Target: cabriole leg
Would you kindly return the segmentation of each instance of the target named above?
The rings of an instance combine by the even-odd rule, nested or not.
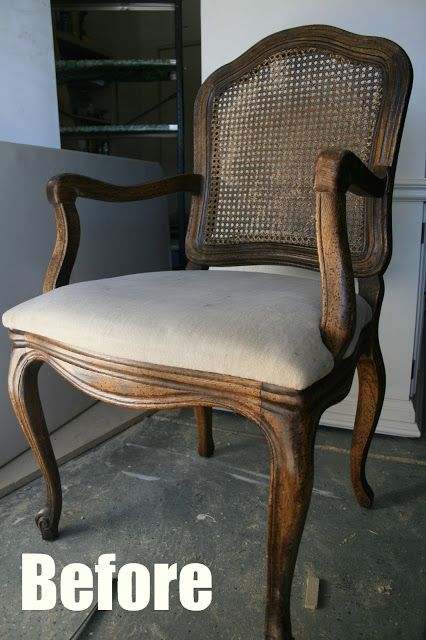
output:
[[[14,348],[11,355],[9,374],[9,394],[17,418],[43,474],[47,495],[47,505],[36,514],[36,523],[44,540],[54,540],[58,534],[58,525],[61,512],[62,500],[61,484],[58,469],[46,425],[40,401],[38,389],[38,372],[42,363],[40,360],[36,360],[34,353],[23,348]]]
[[[385,370],[380,347],[376,339],[369,353],[361,355],[357,367],[359,383],[359,395],[351,448],[351,479],[357,501],[362,506],[368,508],[373,504],[374,494],[366,479],[365,467],[370,444],[381,413],[385,391]]]
[[[313,482],[313,459],[314,435],[318,420],[316,416],[298,411],[290,411],[272,406],[262,412],[262,426],[269,442],[271,453],[271,471],[269,505],[269,529],[267,554],[268,572],[268,583],[265,632],[265,640],[293,640],[290,616],[290,599],[292,582],[298,550],[311,497]]]
[[[194,409],[198,432],[199,443],[198,448],[199,455],[205,457],[209,457],[213,455],[214,449],[214,443],[212,433],[212,407],[195,407]]]

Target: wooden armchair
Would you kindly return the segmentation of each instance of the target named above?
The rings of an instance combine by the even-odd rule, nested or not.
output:
[[[7,312],[3,320],[11,336],[10,396],[19,421],[41,467],[47,490],[47,505],[35,517],[44,540],[56,538],[61,509],[61,483],[37,392],[37,371],[45,361],[71,383],[97,399],[137,409],[195,406],[201,456],[213,454],[211,406],[224,406],[256,422],[267,439],[271,456],[266,624],[265,639],[288,640],[292,637],[289,609],[292,578],[312,488],[315,433],[322,411],[347,396],[356,368],[359,376],[359,396],[351,454],[351,475],[356,498],[361,506],[370,508],[374,496],[364,474],[370,441],[380,414],[385,388],[385,372],[378,340],[378,323],[384,290],[383,275],[391,257],[391,199],[397,156],[412,80],[411,63],[399,45],[381,38],[359,36],[328,26],[308,26],[283,31],[267,37],[236,60],[213,73],[201,87],[195,107],[195,172],[129,188],[109,185],[77,175],[61,175],[48,182],[48,196],[56,212],[57,240],[44,284],[44,294]],[[179,191],[193,194],[187,240],[188,270],[179,272],[150,273],[68,285],[79,242],[79,220],[75,204],[78,197],[120,202],[150,198]],[[208,270],[209,266],[288,264],[320,271],[322,286],[310,278],[226,270]]]

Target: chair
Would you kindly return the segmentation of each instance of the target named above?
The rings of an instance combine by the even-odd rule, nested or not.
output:
[[[384,292],[383,275],[391,256],[391,203],[396,162],[412,80],[411,63],[402,48],[387,39],[357,35],[332,27],[315,25],[286,30],[267,37],[231,63],[217,70],[202,84],[195,106],[195,172],[132,187],[115,186],[68,173],[49,180],[47,193],[56,213],[57,239],[41,295],[10,310],[3,317],[12,341],[9,387],[14,410],[44,475],[48,503],[35,517],[44,540],[56,538],[61,510],[61,483],[37,391],[37,372],[44,361],[79,389],[100,400],[137,409],[194,406],[199,435],[199,454],[209,456],[213,453],[212,406],[226,407],[254,421],[264,433],[270,449],[271,465],[267,554],[268,576],[265,639],[288,640],[292,637],[289,608],[292,577],[312,490],[315,433],[322,412],[348,395],[356,368],[359,376],[359,396],[351,450],[351,476],[356,499],[362,507],[371,507],[374,495],[365,477],[366,454],[381,411],[385,387],[385,372],[378,340],[378,324]],[[188,261],[187,271],[143,274],[68,285],[79,242],[78,197],[125,203],[175,192],[193,194],[186,245]],[[213,267],[259,264],[296,266],[320,272],[321,281],[288,275],[207,269]]]

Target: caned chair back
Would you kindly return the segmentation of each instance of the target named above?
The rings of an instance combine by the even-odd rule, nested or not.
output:
[[[336,147],[350,150],[372,169],[389,167],[389,187],[386,197],[376,201],[347,193],[347,227],[355,275],[373,275],[386,267],[391,251],[390,205],[393,177],[412,76],[410,63],[404,51],[394,43],[382,38],[355,35],[332,27],[314,25],[283,31],[266,38],[240,57],[212,74],[201,87],[195,107],[195,172],[204,175],[203,195],[194,198],[187,240],[188,257],[196,263],[213,265],[269,263],[288,264],[317,268],[314,177],[315,161],[320,151]]]

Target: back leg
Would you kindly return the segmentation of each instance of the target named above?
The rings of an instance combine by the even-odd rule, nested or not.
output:
[[[47,505],[36,514],[36,523],[44,540],[54,540],[58,534],[58,526],[62,504],[62,496],[60,479],[57,465],[43,413],[38,392],[38,372],[42,363],[24,348],[14,348],[11,355],[9,374],[9,394],[16,416],[43,474],[47,495]]]
[[[213,455],[214,449],[214,443],[212,433],[212,407],[203,407],[199,406],[194,408],[195,415],[198,431],[199,442],[198,449],[199,455],[205,457],[209,457]]]
[[[351,448],[351,478],[353,487],[358,503],[365,508],[371,507],[374,499],[374,493],[367,481],[365,471],[366,462],[371,440],[379,419],[384,399],[386,379],[383,359],[377,337],[373,342],[370,352],[361,356],[358,363],[357,368],[359,383],[359,395]]]

